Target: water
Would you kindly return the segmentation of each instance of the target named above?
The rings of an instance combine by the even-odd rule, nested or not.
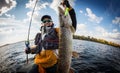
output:
[[[74,40],[73,43],[74,47],[73,45],[74,50],[78,52],[79,54],[79,58],[72,59],[72,63],[71,65],[75,70],[78,73],[120,73],[120,48],[118,48],[102,44],[93,42],[78,40]],[[26,72],[31,66],[33,61],[34,55],[29,55],[29,64],[26,64],[26,54],[24,52],[25,47],[24,42],[21,42],[17,43],[0,47],[0,73],[6,72],[7,73],[22,71]]]
[[[74,49],[77,50],[79,53],[79,58],[77,59],[73,59],[72,67],[74,67],[78,72],[85,73],[120,73],[120,48],[118,48],[102,44],[93,42],[84,41],[78,40],[74,40],[74,46],[75,44]]]

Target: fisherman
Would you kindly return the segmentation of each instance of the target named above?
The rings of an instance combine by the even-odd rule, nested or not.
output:
[[[31,49],[26,48],[25,51],[26,54],[31,54],[29,53],[35,54],[34,64],[32,68],[33,69],[30,69],[29,73],[56,73],[57,67],[58,57],[56,51],[57,48],[58,50],[59,40],[59,28],[54,28],[54,24],[52,20],[51,16],[47,15],[45,15],[41,18],[42,24],[41,29],[41,33],[37,33],[36,37],[35,38],[35,45],[34,45],[30,47],[29,48]],[[68,1],[69,0],[64,0],[63,4],[62,2],[63,7],[66,7],[64,8],[68,7],[70,9],[68,10],[72,21],[72,25],[76,31],[76,17],[74,9],[71,7]]]

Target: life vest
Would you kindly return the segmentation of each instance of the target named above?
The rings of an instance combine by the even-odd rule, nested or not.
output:
[[[41,33],[37,34],[36,38],[37,36],[35,43],[35,44],[39,44],[38,47],[40,49],[38,53],[37,51],[34,61],[34,63],[38,65],[40,64],[43,68],[47,68],[52,66],[56,64],[57,62],[58,57],[56,55],[54,51],[54,49],[58,49],[58,45],[59,43],[58,38],[58,34],[57,36],[58,31],[56,31],[56,28],[51,28],[53,29],[50,29],[49,33],[45,35],[44,39],[42,41],[41,38],[41,34],[39,34]],[[45,50],[40,50],[43,48],[40,46],[43,46]]]
[[[59,41],[59,39],[56,31],[55,28],[51,28],[47,34],[45,35],[43,40],[42,41],[42,46],[43,46],[45,50],[56,49],[58,49]]]
[[[37,33],[36,37],[35,38],[35,43],[34,41],[35,45],[38,45],[35,53],[37,54],[38,53],[42,50],[42,46],[45,50],[49,50],[52,49],[50,50],[58,49],[59,41],[58,35],[59,31],[59,28],[51,28],[49,32],[47,33],[49,34],[45,34],[45,36],[43,40],[42,41],[41,33]]]

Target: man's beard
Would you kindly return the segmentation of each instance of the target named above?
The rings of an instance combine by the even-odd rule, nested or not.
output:
[[[52,27],[50,26],[44,26],[44,33],[48,33],[49,31]]]

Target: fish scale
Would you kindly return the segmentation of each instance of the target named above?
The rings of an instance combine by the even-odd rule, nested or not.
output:
[[[71,64],[72,50],[72,40],[73,36],[72,38],[71,24],[73,23],[70,22],[70,18],[69,14],[65,16],[64,15],[64,10],[63,9],[59,7],[58,10],[59,8],[59,20],[60,26],[59,41],[59,53],[58,66],[57,73],[69,73],[69,71]]]

